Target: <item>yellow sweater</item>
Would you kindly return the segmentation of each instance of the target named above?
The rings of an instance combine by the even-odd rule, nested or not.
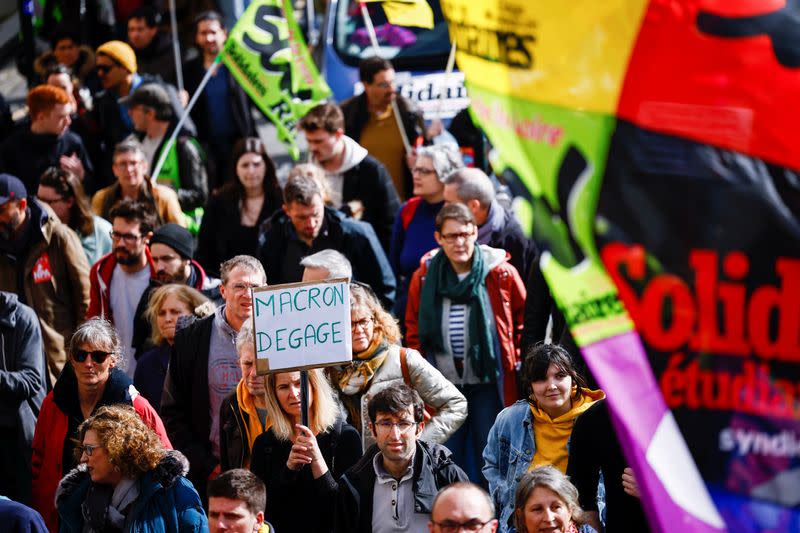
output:
[[[537,407],[531,405],[533,417],[533,428],[535,447],[535,453],[529,469],[530,470],[543,465],[552,465],[562,472],[566,473],[568,458],[567,444],[576,418],[590,407],[595,402],[605,398],[603,390],[596,390],[582,389],[582,396],[577,400],[573,401],[570,411],[554,419]]]

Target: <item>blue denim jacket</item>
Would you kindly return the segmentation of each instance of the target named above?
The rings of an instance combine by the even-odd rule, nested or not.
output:
[[[482,470],[489,484],[489,490],[496,507],[496,512],[500,522],[498,532],[505,533],[509,530],[509,520],[514,513],[515,495],[518,482],[528,470],[535,452],[535,445],[533,431],[533,419],[530,405],[527,400],[520,400],[499,412],[494,424],[489,433],[486,447],[483,452],[484,466]]]

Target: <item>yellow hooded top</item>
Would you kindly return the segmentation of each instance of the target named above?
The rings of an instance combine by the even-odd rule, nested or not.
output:
[[[565,474],[568,462],[568,454],[567,443],[572,431],[575,419],[597,401],[605,398],[605,393],[601,390],[593,390],[581,388],[582,395],[577,400],[573,400],[571,409],[566,413],[554,419],[533,404],[531,406],[533,418],[533,429],[535,448],[535,453],[529,469],[530,470],[543,465],[552,465]]]

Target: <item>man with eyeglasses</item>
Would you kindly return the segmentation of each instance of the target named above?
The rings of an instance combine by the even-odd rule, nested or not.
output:
[[[132,378],[136,368],[136,350],[132,345],[135,312],[138,304],[151,279],[155,279],[157,274],[148,246],[155,224],[155,217],[145,204],[128,199],[124,199],[109,212],[112,223],[112,252],[101,258],[92,268],[90,273],[91,295],[87,318],[99,316],[111,321],[119,333],[124,352],[118,367]]]
[[[113,162],[113,173],[117,181],[113,184],[98,191],[92,198],[92,208],[94,212],[110,221],[110,211],[116,203],[125,198],[131,199],[148,205],[156,216],[158,224],[171,223],[176,223],[183,226],[187,226],[187,220],[182,212],[178,197],[175,191],[166,186],[152,183],[147,174],[149,166],[141,144],[136,139],[127,139],[114,147]]]
[[[0,289],[16,294],[20,302],[33,307],[41,326],[50,381],[54,383],[67,361],[66,343],[79,324],[83,321],[89,301],[89,266],[82,246],[76,234],[54,214],[34,197],[29,197],[21,180],[9,174],[0,174]]]
[[[162,85],[167,92],[175,115],[182,116],[183,106],[174,87],[156,76],[138,73],[138,65],[135,51],[126,43],[117,40],[104,43],[96,50],[96,71],[103,90],[95,96],[91,116],[98,138],[102,161],[95,161],[99,187],[111,184],[99,182],[100,176],[111,176],[111,157],[114,147],[133,132],[133,123],[128,113],[128,106],[119,100],[131,94],[141,85],[147,83],[157,83]],[[183,126],[188,135],[196,135],[196,127],[189,117]]]
[[[494,505],[488,493],[478,485],[471,483],[457,482],[440,491],[434,500],[432,513],[428,528],[430,533],[459,533],[463,532],[478,533],[493,533],[497,531],[498,521],[495,517],[495,510]]]
[[[444,205],[436,216],[434,236],[440,247],[424,256],[410,283],[406,313],[407,345],[425,355],[467,398],[468,412],[466,421],[445,444],[452,450],[455,459],[476,483],[486,483],[480,472],[483,464],[482,454],[489,431],[501,409],[520,399],[517,387],[517,369],[521,361],[519,348],[522,329],[526,294],[525,285],[516,269],[509,262],[508,252],[484,245],[476,246],[478,228],[472,213],[463,203]]]
[[[448,449],[441,445],[418,440],[424,427],[424,405],[418,393],[404,384],[394,384],[378,392],[368,403],[369,427],[377,442],[367,450],[361,460],[344,474],[339,481],[334,530],[338,533],[369,532],[378,533],[424,531],[430,519],[435,493],[454,482],[467,481],[467,476],[453,460]]]
[[[178,321],[172,355],[164,385],[161,404],[161,416],[174,447],[186,455],[190,463],[189,477],[199,494],[206,495],[206,482],[220,474],[220,409],[226,396],[235,388],[241,378],[235,341],[243,323],[251,318],[253,311],[252,289],[266,285],[267,279],[262,265],[255,257],[238,255],[220,265],[221,283],[220,290],[224,303],[211,315],[188,324],[184,321]]]
[[[424,140],[425,132],[422,114],[411,101],[396,92],[395,71],[389,60],[374,56],[363,59],[359,65],[359,76],[364,88],[364,92],[343,102],[341,107],[344,117],[344,132],[362,146],[386,167],[400,196],[404,200],[412,196],[411,167],[395,117],[391,101],[396,101],[405,133],[410,143],[415,146]]]
[[[149,341],[152,331],[149,320],[145,316],[148,309],[151,295],[160,286],[173,283],[187,285],[201,292],[210,299],[215,301],[220,299],[219,279],[208,276],[200,264],[193,259],[194,249],[194,239],[187,229],[170,222],[156,229],[149,243],[150,252],[156,271],[156,277],[151,279],[138,304],[135,314],[132,346],[140,353],[151,347]]]

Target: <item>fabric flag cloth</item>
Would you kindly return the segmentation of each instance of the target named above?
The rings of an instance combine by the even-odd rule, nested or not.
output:
[[[527,0],[441,0],[470,96],[472,114],[499,152],[498,163],[518,176],[529,193],[534,236],[543,249],[541,267],[553,294],[595,378],[607,394],[613,420],[628,461],[636,473],[644,506],[653,531],[734,532],[800,531],[800,165],[795,132],[800,116],[800,8],[797,3],[750,0],[622,0],[534,3]]]
[[[434,15],[431,7],[426,0],[363,0],[363,3],[381,3],[387,20],[390,24],[398,26],[409,26],[430,29],[434,28]]]
[[[296,161],[299,157],[299,151],[294,138],[293,130],[297,122],[313,107],[331,96],[332,92],[320,75],[309,53],[295,20],[291,0],[254,0],[231,31],[222,53],[222,59],[235,78],[263,113],[276,125],[279,138],[289,146],[289,152]]]

